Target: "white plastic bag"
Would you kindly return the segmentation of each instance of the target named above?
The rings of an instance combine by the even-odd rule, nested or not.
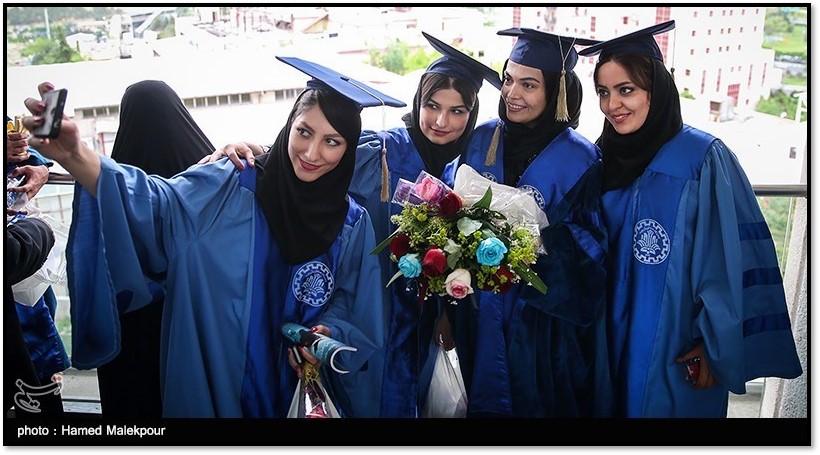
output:
[[[309,388],[306,389],[304,379],[299,379],[288,413],[287,418],[341,418],[329,395],[320,380],[312,381],[313,391]],[[318,414],[311,408],[323,408]]]
[[[12,286],[15,301],[26,306],[34,306],[50,285],[63,283],[66,278],[66,261],[64,253],[67,245],[68,235],[68,228],[61,222],[46,215],[36,215],[52,228],[55,239],[54,245],[50,251],[44,264],[39,270],[29,277]]]
[[[467,406],[467,397],[465,387],[458,363],[456,348],[447,351],[440,344],[436,356],[432,379],[429,387],[425,406],[421,413],[423,418],[462,418],[466,416]]]

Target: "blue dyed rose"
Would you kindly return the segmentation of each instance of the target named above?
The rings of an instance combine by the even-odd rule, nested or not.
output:
[[[398,266],[403,276],[407,278],[415,278],[419,276],[422,269],[422,265],[418,258],[418,254],[406,254],[399,259]]]
[[[500,264],[504,256],[508,250],[502,241],[495,237],[491,237],[484,240],[480,243],[476,251],[476,256],[479,263],[485,266],[496,266]]]

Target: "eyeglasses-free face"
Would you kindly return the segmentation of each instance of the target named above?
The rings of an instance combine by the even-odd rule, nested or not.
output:
[[[347,148],[347,143],[343,136],[333,128],[325,117],[317,104],[295,117],[289,135],[289,141],[288,154],[296,175],[302,182],[313,182],[334,169],[341,161]]]
[[[623,135],[635,132],[643,125],[647,118],[650,105],[650,93],[633,82],[626,70],[621,64],[611,61],[600,66],[597,75],[596,92],[599,98],[599,105],[600,109],[617,133]]]

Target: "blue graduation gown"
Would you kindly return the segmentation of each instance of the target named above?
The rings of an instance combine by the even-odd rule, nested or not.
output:
[[[384,287],[397,271],[397,266],[390,258],[390,251],[386,247],[378,256],[381,273],[381,287],[383,291],[386,331],[387,335],[384,366],[384,378],[382,393],[381,416],[412,418],[418,417],[424,404],[432,373],[432,358],[428,355],[435,345],[432,341],[432,334],[438,312],[438,299],[429,298],[420,306],[415,284],[401,277],[388,287]],[[366,208],[372,219],[377,243],[389,236],[397,227],[390,220],[391,216],[399,213],[402,207],[389,201],[381,203],[381,149],[386,146],[390,177],[390,199],[399,179],[414,181],[426,167],[406,128],[397,128],[378,132],[364,131],[360,138],[356,156],[356,167],[350,189],[350,195]]]
[[[463,376],[468,394],[468,416],[568,417],[608,416],[612,413],[611,392],[604,325],[605,279],[604,259],[606,240],[600,209],[600,183],[602,167],[599,148],[568,127],[538,154],[523,173],[517,186],[531,193],[548,218],[551,225],[541,231],[541,238],[548,254],[540,256],[533,268],[548,288],[546,296],[522,282],[503,294],[477,290],[472,302],[449,307]],[[484,166],[485,157],[498,120],[491,120],[477,127],[467,151],[459,162],[451,163],[444,175],[451,184],[457,163],[466,163],[489,179],[503,183],[504,140],[502,135],[497,148],[497,158],[494,166]]]
[[[340,362],[351,373],[339,375],[326,366],[321,368],[327,385],[345,416],[377,416],[381,374],[372,374],[367,361],[382,347],[383,337],[379,291],[371,282],[378,274],[376,258],[367,254],[375,245],[369,217],[353,200],[338,238],[326,253],[290,268],[283,260],[255,197],[255,170],[240,172],[227,159],[219,164],[195,166],[171,179],[149,176],[139,169],[103,157],[96,200],[78,185],[75,195],[74,212],[67,252],[73,335],[73,364],[80,369],[94,368],[116,356],[119,350],[119,313],[140,308],[153,300],[154,286],[159,283],[166,293],[163,315],[160,368],[165,417],[285,417],[296,385],[297,377],[287,362],[287,349],[279,328],[286,321],[304,325],[325,324],[334,338],[359,350],[339,354]]]
[[[608,321],[613,374],[616,390],[618,415],[633,417],[726,417],[729,392],[745,394],[745,382],[758,377],[775,376],[793,379],[801,373],[786,306],[784,291],[772,238],[752,189],[734,154],[717,138],[685,125],[679,134],[661,148],[644,173],[630,186],[605,192],[602,199],[610,243],[608,290],[610,294]],[[709,389],[695,390],[685,379],[684,366],[674,360],[703,341],[708,364],[718,383]]]

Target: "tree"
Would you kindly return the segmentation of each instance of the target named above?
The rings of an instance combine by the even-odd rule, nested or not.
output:
[[[426,68],[433,61],[437,58],[438,53],[427,54],[421,47],[411,53],[409,47],[404,42],[396,41],[389,45],[383,52],[375,49],[370,49],[370,64],[387,70],[399,74],[403,75],[415,70]]]
[[[50,40],[43,38],[39,38],[20,52],[24,56],[32,56],[31,61],[33,65],[51,64],[60,63],[75,62],[84,60],[78,51],[70,47],[65,39],[63,28],[57,28],[55,31],[56,39]]]
[[[795,119],[795,116],[798,103],[798,99],[792,96],[787,95],[781,90],[773,91],[768,99],[761,99],[756,106],[756,111],[778,116],[782,113],[786,113],[786,118]],[[801,117],[801,122],[808,121],[808,112],[806,115]]]

